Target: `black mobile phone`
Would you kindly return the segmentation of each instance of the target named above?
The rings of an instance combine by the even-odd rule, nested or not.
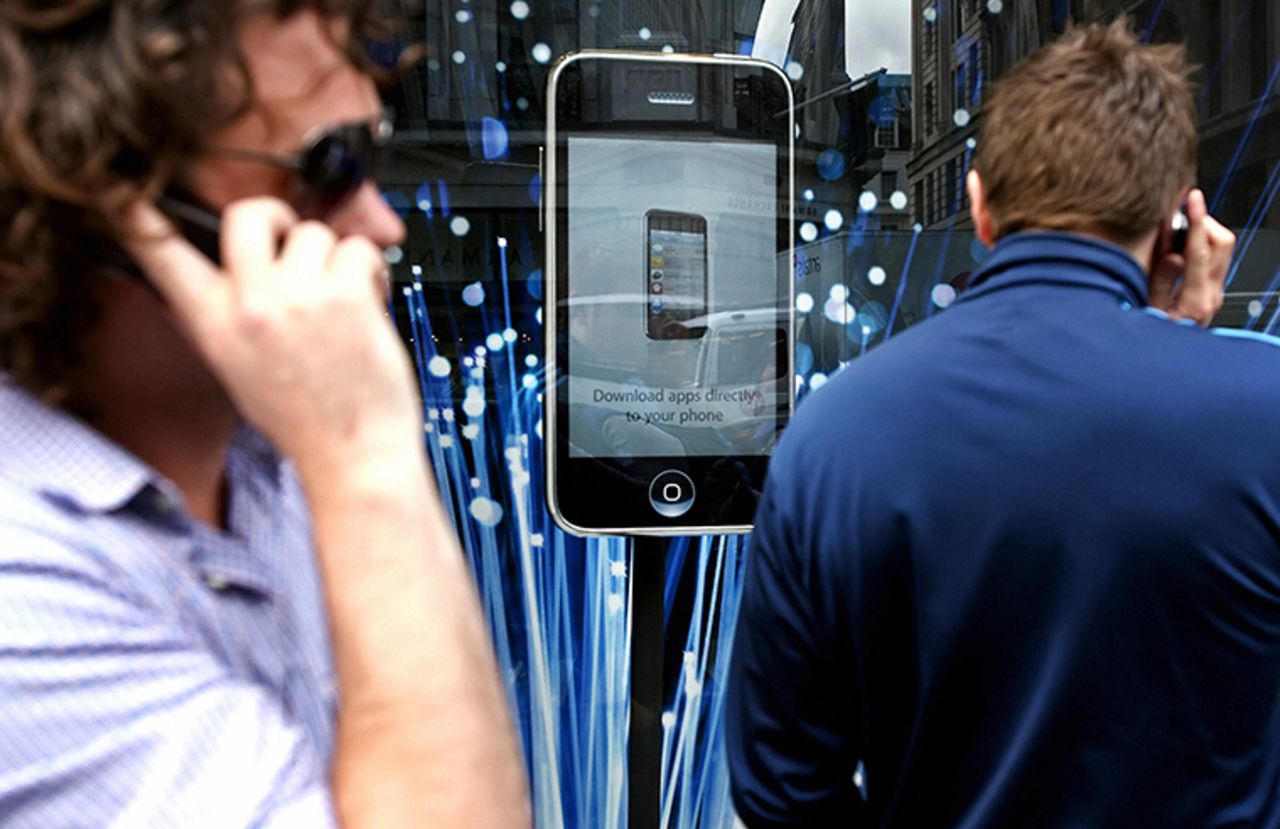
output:
[[[748,531],[774,444],[790,416],[793,390],[793,189],[794,107],[790,82],[775,66],[748,57],[586,51],[564,56],[551,71],[546,161],[547,255],[544,319],[547,323],[546,476],[549,510],[562,527],[579,534],[689,534]]]
[[[652,339],[685,339],[702,336],[706,330],[705,322],[697,324],[707,313],[707,224],[705,216],[668,210],[652,209],[645,214],[645,243],[641,295],[647,297],[648,306],[645,321],[646,335]]]
[[[170,187],[157,199],[156,206],[172,221],[179,232],[198,250],[215,265],[221,265],[221,221],[219,215],[202,201],[187,191],[176,187]]]
[[[1189,221],[1185,199],[1172,217],[1171,226],[1170,248],[1172,252],[1180,255],[1185,253],[1186,246],[1189,229]]]
[[[221,258],[220,231],[221,223],[219,214],[195,196],[181,188],[171,185],[156,199],[156,206],[174,225],[178,232],[215,265],[220,264]],[[114,275],[137,280],[149,285],[149,280],[142,268],[119,245],[112,245],[106,249],[91,252],[89,256],[93,264]]]

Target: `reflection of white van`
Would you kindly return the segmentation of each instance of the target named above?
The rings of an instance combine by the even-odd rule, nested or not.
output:
[[[788,371],[789,345],[786,333],[789,321],[785,313],[773,308],[759,308],[746,310],[717,312],[688,321],[687,326],[704,328],[695,373],[694,385],[702,388],[744,386],[775,382],[780,371]]]
[[[661,359],[669,365],[678,350],[693,359],[694,372],[678,384],[702,388],[756,385],[775,382],[779,371],[790,372],[790,343],[786,335],[790,314],[775,308],[755,308],[712,313],[687,320],[684,325],[700,335],[681,341],[659,341]],[[577,334],[578,348],[588,344],[588,349],[573,355],[574,364],[582,374],[604,377],[610,374],[620,375],[616,379],[632,379],[646,369],[643,351],[625,345],[633,318],[645,312],[645,296],[633,294],[611,294],[599,296],[570,298],[566,303],[570,316],[570,331]]]

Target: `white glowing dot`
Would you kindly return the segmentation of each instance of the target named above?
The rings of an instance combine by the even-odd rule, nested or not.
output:
[[[844,218],[840,211],[835,209],[832,209],[827,211],[824,217],[824,225],[832,232],[839,230],[843,224]]]
[[[804,68],[799,62],[791,61],[786,65],[785,70],[788,77],[793,81],[797,82],[801,80],[804,74]]]
[[[934,304],[939,308],[944,309],[950,306],[954,301],[956,297],[956,291],[951,285],[944,283],[935,286],[931,293],[931,298]]]
[[[535,425],[534,431],[537,437],[540,439],[543,437],[543,421],[540,419]],[[541,403],[542,401],[542,396],[538,394],[538,402]]]
[[[411,296],[413,292],[411,288],[407,287],[402,289],[403,295],[407,297]]]
[[[506,328],[501,335],[503,340],[507,343],[514,343],[517,339],[517,332],[511,328]]]
[[[435,425],[431,423],[426,423],[428,424],[424,424],[424,432],[429,433],[435,433]]]
[[[427,367],[429,373],[433,376],[441,378],[448,376],[451,371],[451,365],[448,359],[440,355],[436,355],[429,360]]]
[[[477,489],[481,486],[481,482],[479,478],[473,477],[470,481],[471,486],[473,489]]]
[[[638,30],[637,34],[642,41],[647,41],[651,39],[652,35],[651,30],[647,27],[643,27]]]
[[[922,224],[917,222],[913,226],[913,232],[917,234],[923,232],[924,228]]]
[[[975,137],[970,137],[966,142],[966,147],[970,150],[976,149],[977,145],[977,141]]]
[[[999,14],[1003,11],[1003,4],[1002,0],[989,0],[987,4],[987,9],[992,15]]]
[[[531,354],[526,356],[525,361],[526,366],[531,368],[535,367],[538,363],[538,356]]]
[[[483,379],[484,375],[483,368],[478,367],[471,369],[470,376],[475,379]]]
[[[675,48],[670,44],[664,44],[660,51],[667,54],[671,54],[675,52]]]
[[[924,8],[923,15],[927,23],[935,23],[938,17],[938,13],[936,7],[932,5],[930,5]]]
[[[514,0],[510,7],[511,15],[518,20],[524,20],[530,15],[530,5],[524,0]]]
[[[812,202],[815,198],[815,192],[811,189],[807,189],[803,191],[802,197],[808,202]]]
[[[413,290],[420,293],[423,289],[423,284],[419,281],[415,281],[413,284]],[[422,271],[420,265],[413,265],[413,272],[415,276],[420,276]]]
[[[804,222],[799,229],[799,234],[802,240],[806,242],[812,242],[818,237],[818,228],[813,222]]]
[[[667,711],[662,714],[661,719],[662,728],[669,729],[673,728],[676,723],[676,716],[674,712]]]
[[[505,72],[507,68],[507,64],[503,61],[498,61],[495,65],[495,70],[499,73]]]
[[[508,247],[508,240],[504,237],[498,237],[497,241],[498,247],[504,249]]]
[[[486,339],[486,344],[488,349],[495,352],[501,350],[504,345],[503,337],[497,333],[491,333]]]
[[[822,373],[816,373],[811,376],[809,382],[810,388],[816,391],[828,382],[828,376]]]
[[[834,323],[846,325],[852,322],[856,316],[856,310],[850,303],[832,298],[827,301],[824,305],[824,316],[829,320]]]
[[[873,266],[868,270],[867,275],[868,280],[872,285],[879,286],[883,285],[887,278],[887,274],[884,268],[877,266]]]
[[[618,562],[612,562],[610,566],[610,574],[615,577],[626,577],[627,569],[625,562]]]
[[[529,101],[524,97],[522,96],[517,99],[516,104],[518,110],[522,111],[526,111],[529,107]]]
[[[809,313],[813,309],[815,302],[811,294],[803,292],[796,296],[796,310],[800,313]]]
[[[455,12],[455,18],[458,23],[465,24],[469,22],[472,18],[472,13],[468,10],[462,9]]]
[[[470,504],[469,511],[472,517],[483,526],[492,527],[497,525],[503,517],[503,508],[496,502],[486,497],[476,497]]]
[[[450,223],[450,229],[453,234],[460,237],[467,235],[470,229],[470,223],[464,216],[455,216]]]
[[[531,53],[534,60],[541,64],[547,64],[550,60],[552,56],[552,50],[550,46],[545,43],[539,42],[532,47]]]
[[[455,50],[451,56],[453,62],[460,65],[466,61],[466,54],[461,50]]]
[[[433,209],[433,205],[430,199],[424,197],[417,202],[417,205],[420,210],[424,212],[429,212]]]
[[[510,463],[514,464],[518,464],[521,459],[522,455],[520,448],[516,446],[510,446],[505,450],[504,454]]]
[[[899,190],[893,193],[890,197],[890,206],[895,210],[905,210],[908,204],[908,196],[903,191]]]
[[[543,323],[543,319],[542,308],[536,308],[535,311],[535,319],[536,323],[540,325]]]
[[[878,198],[872,191],[864,190],[859,197],[859,206],[861,210],[868,213],[874,211],[878,205]]]
[[[483,415],[486,405],[485,400],[481,397],[468,397],[462,404],[463,411],[471,418],[478,418]]]
[[[451,408],[442,409],[441,415],[443,420],[450,423],[454,422],[455,418],[455,411]]]
[[[471,440],[477,439],[480,433],[480,428],[479,424],[467,424],[462,429],[463,437]]]
[[[543,535],[539,533],[531,534],[529,539],[532,547],[542,547],[545,543],[545,539]]]
[[[829,298],[836,302],[843,302],[847,300],[849,296],[849,288],[843,284],[837,283],[830,288],[829,294]]]
[[[428,419],[434,421],[440,419],[440,411],[436,408],[432,407],[427,410],[427,415]]]
[[[526,373],[522,379],[522,386],[527,389],[534,389],[537,385],[537,378],[532,374]]]
[[[1261,316],[1264,310],[1263,303],[1256,299],[1248,302],[1247,310],[1250,317],[1256,318]]]
[[[953,116],[953,120],[956,126],[960,128],[966,127],[970,122],[971,116],[967,109],[961,108],[956,110]]]
[[[393,245],[384,249],[384,258],[386,262],[393,265],[398,264],[403,260],[403,251],[399,246]]]
[[[607,601],[608,610],[612,613],[618,613],[624,608],[624,600],[622,595],[614,593],[610,595]]]
[[[475,362],[473,358],[469,356],[464,357],[462,361],[464,366],[467,367],[474,366]]]
[[[451,435],[442,435],[439,440],[439,444],[442,449],[448,449],[454,447],[454,441]]]

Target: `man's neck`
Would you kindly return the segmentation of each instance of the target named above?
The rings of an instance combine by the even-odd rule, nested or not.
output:
[[[98,286],[104,298],[98,323],[82,343],[83,369],[73,391],[72,411],[172,482],[181,493],[192,517],[215,527],[224,527],[226,510],[225,473],[227,454],[239,423],[235,408],[206,368],[171,326],[162,307],[143,288],[107,282]]]
[[[193,416],[191,411],[179,412],[154,406],[123,407],[89,402],[82,414],[91,425],[173,483],[182,495],[187,509],[194,518],[217,528],[225,527],[227,493],[225,471],[228,451],[236,430],[235,417]]]

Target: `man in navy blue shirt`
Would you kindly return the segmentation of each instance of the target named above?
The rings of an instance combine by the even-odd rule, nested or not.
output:
[[[1208,214],[1194,180],[1195,122],[1182,49],[1142,46],[1125,24],[1075,30],[1014,68],[987,104],[969,189],[977,236],[996,250],[951,309],[852,364],[804,404],[778,448],[757,518],[730,677],[726,732],[735,806],[748,827],[1187,827],[1280,825],[1280,343],[1265,337],[1202,329],[1221,303],[1223,276],[1236,240]],[[1184,257],[1175,253],[1170,219],[1185,199],[1190,222]]]

